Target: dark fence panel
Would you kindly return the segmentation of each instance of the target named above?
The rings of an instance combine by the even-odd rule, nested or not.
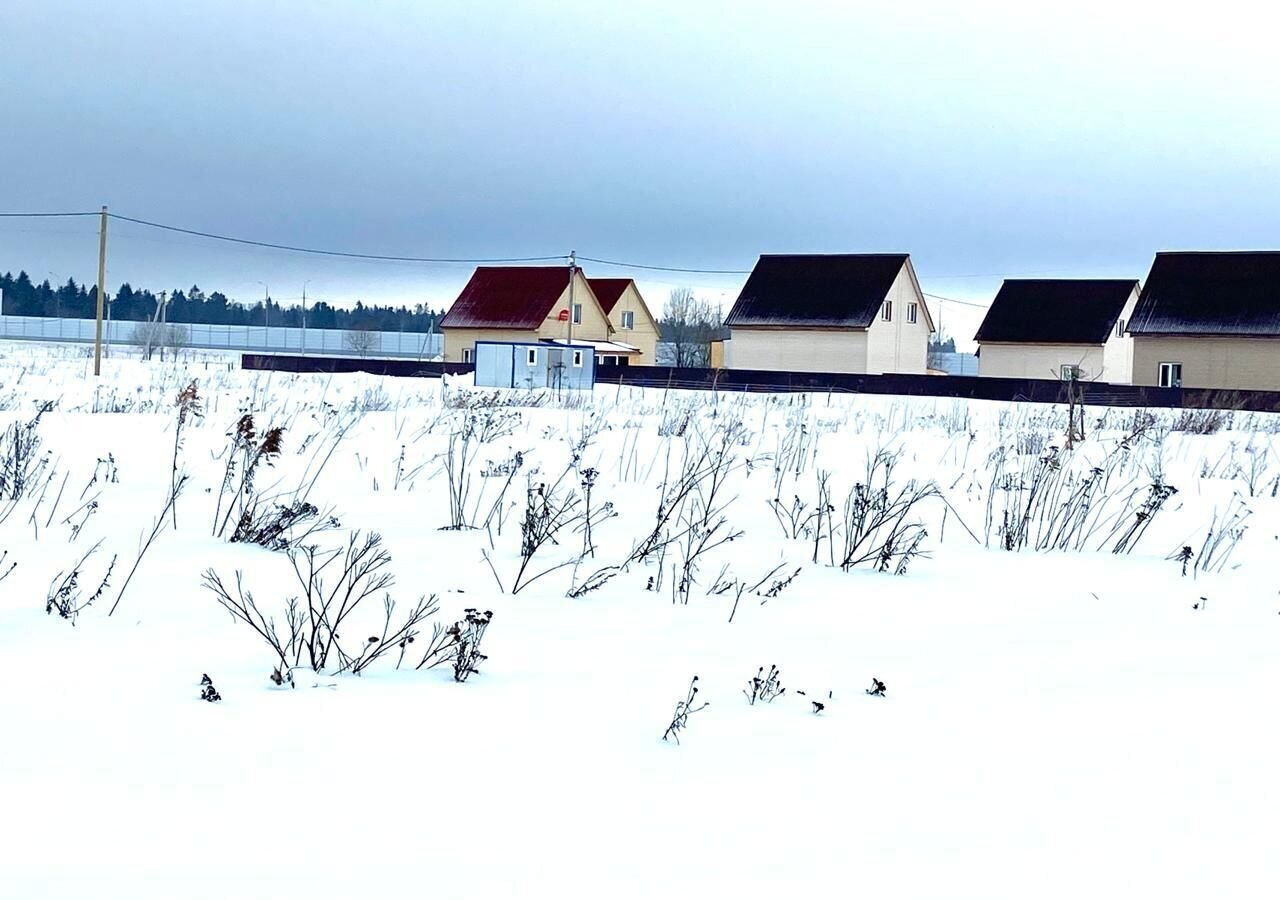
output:
[[[762,392],[857,393],[1045,403],[1067,403],[1067,384],[1055,380],[895,374],[877,375],[783,372],[756,370],[724,370],[659,367],[597,366],[596,383],[679,389]],[[1151,387],[1080,381],[1077,386],[1085,404],[1097,406],[1242,410],[1280,413],[1280,392]]]
[[[1043,403],[1067,403],[1067,384],[1054,380],[894,374],[867,375],[662,367],[596,365],[596,383],[655,388],[758,392],[855,393]],[[1280,413],[1280,392],[1148,387],[1090,382],[1077,383],[1084,403],[1094,406],[1242,410]],[[244,369],[296,372],[342,373],[357,372],[400,377],[434,377],[468,374],[475,370],[472,363],[419,362],[410,360],[244,354],[241,361]]]
[[[453,363],[381,358],[359,358],[312,356],[291,356],[267,354],[242,354],[242,368],[250,370],[263,370],[302,373],[341,373],[362,372],[377,375],[400,377],[440,377],[444,374],[469,374],[475,369],[472,363]]]

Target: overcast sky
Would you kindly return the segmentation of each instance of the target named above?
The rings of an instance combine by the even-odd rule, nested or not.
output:
[[[1144,275],[1157,248],[1280,248],[1280,65],[1276,61],[1277,16],[1259,5],[1074,3],[829,3],[687,0],[630,2],[343,1],[3,0],[0,4],[0,211],[96,209],[261,240],[373,253],[457,257],[581,254],[643,263],[747,269],[761,252],[909,251],[927,291],[985,303],[1005,275]],[[447,304],[471,267],[341,262],[232,247],[112,222],[108,284],[218,288],[236,297],[296,298],[308,278],[311,296]],[[0,270],[25,268],[35,277],[95,279],[96,238],[91,220],[0,221]],[[742,277],[636,274],[655,308],[672,285],[690,284],[733,300]],[[975,311],[947,306],[947,325],[972,335]],[[591,265],[588,274],[624,273]]]

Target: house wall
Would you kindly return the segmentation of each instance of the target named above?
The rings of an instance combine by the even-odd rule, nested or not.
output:
[[[866,374],[867,348],[867,332],[859,329],[822,329],[733,327],[724,348],[724,366],[731,369],[755,369],[775,371],[824,372]]]
[[[1228,389],[1280,390],[1280,339],[1210,336],[1137,336],[1133,337],[1133,385],[1158,385],[1158,370],[1160,362],[1177,362],[1182,364],[1182,385],[1186,387]]]
[[[1139,293],[1135,287],[1110,334],[1104,348],[1102,374],[1098,380],[1119,384],[1131,384],[1133,369],[1133,337],[1127,334],[1127,327],[1138,299]]]
[[[1106,369],[1104,345],[1050,344],[1025,344],[984,342],[980,345],[979,364],[979,375],[985,377],[1058,379],[1063,365],[1079,365],[1082,370],[1082,379],[1093,381],[1112,381],[1116,379],[1102,377]],[[1128,372],[1119,372],[1123,379],[1120,383],[1127,383]]]
[[[613,340],[637,347],[640,351],[640,356],[632,358],[632,365],[656,365],[656,347],[659,336],[659,330],[656,322],[646,304],[633,283],[626,288],[609,314],[609,320],[614,329]],[[634,329],[628,330],[622,327],[622,313],[629,310],[635,313]]]
[[[462,362],[462,349],[473,346],[477,340],[508,342],[534,342],[546,338],[566,339],[569,335],[569,323],[557,320],[560,311],[569,309],[569,285],[565,289],[539,328],[535,330],[465,328],[441,327],[444,338],[444,361],[449,362]],[[601,341],[610,340],[611,327],[587,281],[580,272],[575,275],[573,290],[574,302],[583,305],[583,322],[572,326],[573,339]]]
[[[924,374],[927,370],[928,341],[931,331],[928,311],[908,263],[902,268],[886,296],[892,303],[892,319],[886,322],[882,317],[883,306],[867,330],[867,374],[893,373]],[[910,324],[907,319],[908,306],[912,303],[918,304],[917,321]]]
[[[573,302],[583,306],[583,322],[572,326],[572,339],[602,341],[611,340],[612,327],[597,300],[586,279],[579,271],[575,276],[573,292],[574,296]],[[569,308],[569,288],[567,284],[565,289],[538,330],[539,337],[550,339],[565,339],[569,337],[569,323],[558,320],[559,312]]]
[[[462,348],[473,348],[476,341],[521,342],[536,342],[539,338],[537,331],[526,330],[456,328],[444,327],[442,331],[444,338],[444,362],[462,362]]]

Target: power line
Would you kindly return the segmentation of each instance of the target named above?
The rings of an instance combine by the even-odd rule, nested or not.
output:
[[[921,292],[927,297],[946,302],[954,303],[959,305],[982,309],[987,309],[988,305],[981,304],[968,301],[964,301],[953,298],[947,297],[926,292]]]
[[[593,262],[599,264],[626,268],[694,274],[723,274],[742,275],[751,274],[751,270],[708,269],[666,266],[649,264],[632,263],[608,260],[579,255],[577,259],[581,261]]]
[[[306,254],[366,260],[447,264],[452,263],[474,264],[559,261],[567,259],[566,254],[530,257],[476,258],[442,258],[373,254],[286,245],[207,232],[145,220],[108,212],[110,218],[157,229],[231,243]]]
[[[0,218],[58,218],[73,217],[96,216],[101,214],[98,212],[37,212],[33,213],[25,212],[0,212]]]

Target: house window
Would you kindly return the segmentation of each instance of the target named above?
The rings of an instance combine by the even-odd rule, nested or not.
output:
[[[882,320],[887,322],[892,320],[892,301],[886,300],[883,305],[882,310]]]
[[[634,330],[634,311],[623,311],[621,316],[622,328],[625,330]]]
[[[1060,375],[1061,381],[1070,381],[1072,382],[1081,380],[1082,372],[1080,366],[1073,364],[1061,365]]]
[[[582,304],[575,303],[573,306],[572,318],[573,324],[578,325],[582,324]]]
[[[918,315],[918,303],[912,302],[908,304],[907,315],[907,322],[914,325],[917,321]]]
[[[537,366],[537,348],[529,348],[527,351],[527,366]]]
[[[583,363],[583,351],[579,350],[573,351],[572,362],[573,367],[578,368],[582,367]]]
[[[473,348],[463,348],[462,353],[462,363],[469,363],[473,362]]]
[[[1124,335],[1126,322],[1123,318],[1117,319],[1116,330],[1116,337],[1123,337]]]
[[[1182,364],[1178,362],[1161,362],[1159,365],[1159,378],[1158,383],[1160,387],[1171,388],[1178,388],[1182,386]]]

